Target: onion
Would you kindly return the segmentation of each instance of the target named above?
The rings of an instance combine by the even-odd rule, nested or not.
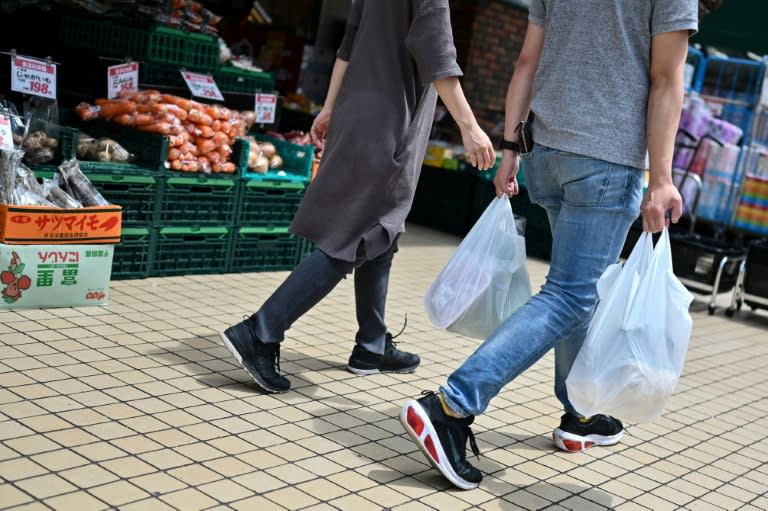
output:
[[[256,158],[256,162],[253,168],[254,171],[260,173],[266,173],[269,168],[270,161],[263,155],[260,155]]]
[[[276,153],[276,149],[273,143],[267,142],[259,144],[262,154],[267,158],[272,158]]]
[[[284,164],[282,157],[276,154],[270,158],[269,164],[269,168],[272,169],[279,169],[283,168]]]

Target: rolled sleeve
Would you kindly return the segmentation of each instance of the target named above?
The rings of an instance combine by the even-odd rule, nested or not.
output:
[[[658,34],[682,30],[689,30],[689,36],[694,35],[698,29],[698,1],[694,0],[655,0],[653,4],[653,10],[651,22],[651,35],[654,36]]]
[[[365,0],[353,0],[353,2],[348,20],[346,24],[344,36],[340,45],[337,51],[337,57],[345,61],[349,61],[351,56],[353,46],[362,14],[363,2]]]
[[[528,18],[530,22],[540,27],[544,28],[544,23],[546,11],[543,0],[531,0],[529,8],[529,14]]]
[[[423,0],[420,4],[407,34],[405,44],[417,67],[419,78],[422,83],[430,83],[436,80],[452,76],[462,76],[463,74],[457,62],[457,55],[453,39],[450,17],[450,11],[447,0]]]

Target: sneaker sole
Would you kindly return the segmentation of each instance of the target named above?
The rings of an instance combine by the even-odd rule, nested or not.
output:
[[[620,442],[624,434],[623,430],[617,434],[612,436],[594,435],[579,436],[565,431],[557,427],[553,432],[553,440],[556,446],[560,449],[567,452],[580,452],[594,446],[609,446],[614,445]]]
[[[347,370],[352,373],[359,375],[370,375],[388,373],[405,374],[414,372],[416,368],[420,365],[420,363],[410,367],[397,370],[380,370],[377,368],[368,369],[362,368],[357,368],[350,365],[347,366]]]
[[[242,361],[242,357],[234,346],[225,334],[225,333],[221,331],[220,336],[225,346],[231,353],[245,371],[258,386],[263,390],[270,393],[284,393],[288,390],[278,389],[269,385],[256,373],[255,374],[246,368]]]
[[[456,474],[447,457],[427,413],[416,400],[409,400],[402,409],[400,415],[400,421],[408,435],[419,448],[433,468],[437,470],[450,482],[455,486],[463,490],[469,490],[479,487],[479,482],[475,483],[465,480]]]

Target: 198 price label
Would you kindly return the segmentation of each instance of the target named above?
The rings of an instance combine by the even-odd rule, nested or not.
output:
[[[11,64],[12,82],[11,86],[12,90],[23,93],[35,95],[52,99],[56,99],[56,65],[54,64],[22,56],[16,56],[11,59]]]
[[[192,95],[214,100],[223,101],[224,99],[215,81],[210,75],[185,71],[181,71],[183,77]]]

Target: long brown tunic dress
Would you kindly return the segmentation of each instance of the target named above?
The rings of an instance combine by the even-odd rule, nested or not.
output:
[[[411,207],[432,125],[437,94],[432,82],[438,79],[463,74],[457,63],[451,28],[448,0],[354,0],[344,38],[336,56],[349,63],[332,111],[323,157],[317,175],[308,188],[290,228],[291,232],[311,240],[323,251],[334,258],[357,263],[374,258],[388,249],[398,233],[403,232],[405,219]]]

